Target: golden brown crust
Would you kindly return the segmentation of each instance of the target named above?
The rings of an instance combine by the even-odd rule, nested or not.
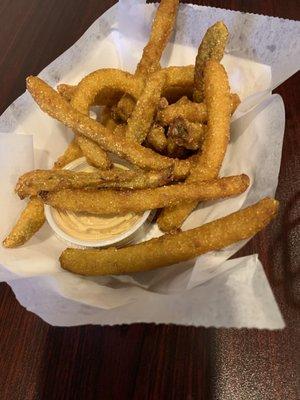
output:
[[[32,197],[20,215],[12,230],[3,242],[4,247],[14,248],[22,245],[25,243],[41,228],[45,221],[44,210],[44,205],[42,201],[36,197]],[[74,139],[68,146],[64,154],[58,159],[53,168],[56,169],[62,168],[69,163],[82,156],[81,150]]]
[[[143,54],[141,60],[138,65],[136,71],[136,75],[146,77],[160,68],[160,60],[163,52],[169,40],[170,36],[175,24],[179,2],[179,0],[161,0],[154,20],[149,40],[143,51]]]
[[[151,146],[153,149],[159,153],[164,153],[167,147],[167,140],[164,129],[161,125],[154,124],[147,136],[147,141],[146,139],[147,144]]]
[[[189,176],[186,182],[198,182],[204,180],[214,179],[218,176],[226,151],[229,139],[230,117],[231,110],[230,107],[230,92],[228,80],[226,72],[223,66],[216,61],[211,60],[207,62],[204,71],[204,76],[205,98],[208,118],[207,129],[204,142],[202,146],[202,151],[193,167]],[[184,221],[197,205],[197,202],[192,202],[163,210],[157,221],[161,230],[166,231],[172,230],[181,226]]]
[[[169,67],[161,69],[160,73],[164,74],[166,78],[165,86],[164,86],[162,95],[169,98],[171,100],[177,97],[182,97],[182,95],[191,95],[192,93],[194,81],[194,65],[178,67]],[[120,101],[113,111],[113,116],[115,120],[127,121],[133,111],[135,107],[136,101],[132,96],[127,95],[122,97]]]
[[[27,88],[30,93],[42,110],[51,116],[82,135],[94,141],[103,149],[111,152],[131,162],[135,165],[143,169],[150,170],[159,170],[173,167],[176,173],[188,175],[189,171],[189,164],[184,160],[173,160],[158,154],[136,143],[125,138],[124,135],[119,134],[115,131],[113,133],[106,128],[100,123],[89,118],[76,110],[67,102],[52,88],[38,77],[29,77],[27,80]]]
[[[76,85],[63,84],[59,84],[57,87],[57,90],[64,99],[70,102],[76,90]]]
[[[158,113],[157,120],[164,126],[168,126],[172,123],[175,118],[179,117],[193,123],[207,123],[207,108],[204,102],[200,103],[196,103],[191,101],[185,97],[186,101],[184,103],[181,99],[175,103],[170,105],[162,110]],[[231,115],[235,111],[240,102],[239,96],[236,94],[230,94],[230,99]]]
[[[83,156],[82,150],[81,149],[78,145],[76,139],[73,139],[68,146],[62,156],[60,156],[54,164],[54,169],[60,169],[62,168],[76,159],[77,159]]]
[[[234,113],[241,102],[239,95],[234,93],[230,95],[230,99],[231,105],[230,104],[231,110],[231,114],[233,114]]]
[[[194,89],[194,93],[193,97],[195,102],[201,103],[204,99],[204,90],[203,75],[204,69],[206,62],[210,60],[214,60],[220,62],[223,57],[225,48],[229,35],[228,30],[225,24],[221,20],[209,28],[206,33],[199,47],[195,65]]]
[[[124,214],[128,212],[134,212],[138,213],[150,209],[155,209],[178,204],[184,201],[195,200],[207,201],[236,195],[245,191],[249,185],[249,178],[245,175],[228,177],[211,181],[194,184],[178,184],[150,189],[115,191],[117,190],[92,190],[68,189],[55,192],[42,192],[41,197],[44,202],[52,207],[75,212],[86,212],[94,214],[106,215],[115,214]]]
[[[207,109],[205,103],[194,103],[189,100],[183,104],[179,102],[170,105],[166,108],[158,113],[158,121],[164,126],[168,126],[172,123],[175,118],[180,117],[192,122],[196,123],[197,122],[201,123],[206,122],[207,118]]]
[[[89,115],[89,110],[91,106],[97,102],[99,103],[102,93],[106,93],[108,90],[114,92],[127,92],[138,97],[143,86],[142,82],[135,78],[129,73],[114,69],[102,69],[93,72],[83,78],[76,88],[70,101],[71,106],[85,115]],[[77,142],[90,165],[103,169],[107,169],[111,167],[111,163],[106,152],[94,142],[88,138],[77,135]]]
[[[21,199],[30,196],[38,195],[42,191],[52,192],[64,189],[77,189],[116,188],[135,189],[154,188],[165,184],[171,181],[171,170],[165,170],[154,172],[150,172],[122,170],[116,168],[109,170],[100,170],[96,172],[77,172],[66,170],[37,170],[28,172],[20,177],[16,186],[16,192]]]
[[[195,66],[160,68],[160,59],[175,23],[179,0],[161,0],[154,20],[150,37],[134,75],[115,69],[102,69],[85,76],[77,86],[62,84],[57,87],[59,94],[38,78],[28,77],[27,88],[42,110],[74,130],[75,138],[55,164],[52,171],[35,171],[22,176],[16,189],[21,197],[32,196],[11,233],[4,241],[5,246],[14,247],[24,243],[41,227],[45,219],[42,200],[33,196],[40,194],[47,203],[75,211],[101,212],[105,214],[132,211],[138,212],[153,208],[167,207],[158,220],[161,230],[176,230],[200,200],[212,199],[241,193],[249,184],[248,178],[243,176],[216,179],[226,150],[230,112],[234,112],[240,101],[237,95],[230,96],[226,74],[218,63],[222,58],[228,35],[226,26],[219,21],[208,30],[199,48]],[[76,173],[69,171],[56,171],[83,154],[92,166],[107,170],[97,173]],[[150,172],[115,171],[106,152],[111,152],[129,161],[136,166]],[[89,110],[92,105],[106,106],[100,122],[89,118]],[[166,183],[187,178],[186,183],[157,188]],[[159,152],[171,155],[171,159],[140,145],[144,142]],[[185,158],[194,151],[203,147],[203,152],[181,161],[175,157]],[[203,121],[208,121],[208,132],[203,143]],[[170,106],[163,96],[178,103]],[[204,99],[205,88],[205,103],[193,103],[189,99],[200,102]],[[171,124],[166,138],[165,127]],[[128,122],[121,126],[120,121]],[[103,190],[108,187],[115,190]],[[122,119],[115,122],[116,117]]]
[[[3,242],[4,247],[9,248],[14,248],[22,245],[26,242],[41,228],[45,221],[44,210],[44,206],[43,202],[39,199],[34,197],[29,201],[27,205],[22,212],[17,222],[9,234]]]
[[[72,98],[72,106],[82,113],[87,114],[91,105],[97,104],[100,105],[99,101],[99,96],[104,91],[108,91],[126,93],[132,96],[137,100],[140,96],[144,87],[144,82],[141,78],[135,77],[129,73],[124,71],[112,68],[106,68],[97,70],[84,77],[77,86],[73,97]]]
[[[81,135],[76,135],[76,141],[87,161],[90,165],[96,168],[103,169],[107,169],[111,168],[112,164],[106,152],[99,146],[93,141],[85,137],[79,136]]]
[[[127,126],[125,132],[126,137],[130,140],[136,141],[139,143],[143,143],[147,136],[150,130],[159,105],[160,100],[162,92],[165,82],[165,75],[160,73],[155,73],[149,78],[141,95],[137,102],[134,110],[127,122]]]
[[[89,250],[67,249],[63,252],[60,258],[61,267],[76,274],[87,275],[114,275],[125,274],[156,269],[191,259],[210,251],[221,249],[234,243],[251,237],[264,228],[277,214],[278,202],[272,199],[265,198],[256,204],[217,220],[192,230],[170,234],[135,245],[119,249],[113,248],[101,250]]]
[[[174,27],[179,4],[179,0],[161,0],[157,11],[153,23],[149,40],[143,51],[142,57],[136,69],[135,76],[141,77],[145,79],[151,74],[159,70],[160,68],[160,60],[163,52],[169,40],[169,38]],[[124,121],[128,121],[127,120],[133,111],[136,103],[128,96],[123,96],[121,100],[119,101],[118,106],[115,110],[115,117],[120,118]]]

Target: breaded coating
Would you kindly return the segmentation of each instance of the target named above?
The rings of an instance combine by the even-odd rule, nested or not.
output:
[[[54,164],[54,169],[60,169],[62,168],[73,161],[83,156],[82,150],[81,149],[77,143],[76,139],[73,139],[68,146],[62,156],[60,156]]]
[[[188,150],[187,149],[183,147],[178,145],[173,138],[173,137],[168,134],[167,141],[167,149],[166,153],[169,157],[176,158],[184,159],[187,158],[188,154]]]
[[[125,132],[126,137],[130,140],[136,141],[139,143],[143,143],[147,136],[150,130],[159,105],[160,100],[162,91],[166,80],[165,75],[160,73],[156,73],[151,75],[146,84],[143,92],[137,102],[134,110],[127,122],[127,126]]]
[[[192,98],[193,88],[193,86],[185,86],[187,87],[179,86],[170,86],[172,87],[168,87],[163,91],[163,95],[171,105],[175,103],[183,97],[185,97]]]
[[[165,90],[166,90],[172,87],[185,87],[187,88],[193,86],[194,68],[193,64],[188,66],[175,66],[167,67],[163,69],[161,69],[161,73],[163,73],[166,75],[166,79]]]
[[[142,169],[151,170],[160,170],[174,167],[174,176],[189,175],[190,165],[186,160],[173,160],[158,154],[128,139],[123,135],[111,132],[100,123],[82,114],[76,110],[67,102],[53,89],[41,79],[37,77],[29,77],[27,80],[27,88],[30,93],[42,110],[51,116],[82,135],[96,142],[103,150],[111,152],[127,160]]]
[[[168,42],[175,24],[179,4],[179,0],[161,0],[154,19],[149,40],[143,51],[142,57],[136,69],[135,75],[144,79],[147,79],[149,75],[160,69],[160,60],[163,52]],[[125,121],[129,118],[135,106],[134,101],[129,97],[125,95],[119,102],[116,110],[115,111],[115,115]]]
[[[118,168],[114,168],[110,170],[100,170],[96,172],[78,172],[67,170],[37,170],[26,173],[19,178],[15,191],[21,199],[30,196],[38,195],[42,191],[46,191],[51,192],[66,189],[116,188],[134,189],[153,188],[164,185],[171,180],[171,170],[165,170],[154,172],[133,171],[129,170],[122,170]]]
[[[170,105],[163,110],[159,112],[157,116],[157,120],[164,126],[169,126],[174,120],[174,119],[179,117],[184,119],[190,122],[199,123],[206,122],[207,118],[207,108],[205,103],[195,103],[187,99],[185,103],[179,101],[175,103]]]
[[[29,200],[27,205],[22,212],[17,222],[8,236],[4,239],[3,243],[4,247],[9,248],[14,248],[22,245],[26,242],[41,228],[45,221],[44,208],[44,204],[39,198],[33,198]]]
[[[192,94],[193,90],[194,78],[194,66],[190,66],[178,67],[169,67],[161,69],[160,72],[166,76],[166,80],[162,95],[166,97],[170,98],[171,102],[175,97],[182,97],[182,95]],[[132,96],[128,95],[123,96],[121,100],[116,107],[113,108],[113,118],[117,121],[127,121],[133,111],[135,107],[136,102]]]
[[[86,159],[89,164],[96,168],[103,169],[109,169],[112,165],[112,164],[106,152],[98,145],[93,141],[85,137],[78,135],[77,134],[76,141]],[[76,134],[75,130],[74,133]]]
[[[175,118],[180,117],[190,122],[195,123],[207,123],[207,108],[205,103],[197,103],[193,102],[186,98],[186,102],[182,102],[182,98],[175,103],[170,105],[162,110],[158,112],[157,119],[162,126],[169,126],[173,122]],[[231,113],[232,115],[240,103],[239,95],[235,94],[230,94],[230,103]]]
[[[203,73],[205,65],[208,60],[214,60],[220,62],[223,57],[225,48],[229,35],[228,30],[225,24],[221,20],[209,28],[206,33],[199,47],[195,65],[194,88],[194,92],[193,96],[194,100],[199,103],[204,100],[204,94]]]
[[[85,115],[89,115],[89,110],[99,96],[103,91],[108,90],[134,93],[138,96],[143,86],[141,81],[139,81],[130,74],[125,72],[114,69],[102,69],[91,73],[82,79],[81,82],[77,85],[70,102],[71,106]],[[106,152],[94,142],[88,138],[78,136],[77,142],[81,149],[87,160],[92,166],[103,169],[107,169],[111,167],[111,163]]]
[[[256,204],[194,229],[173,234],[166,234],[159,238],[152,239],[142,243],[118,249],[113,247],[101,250],[84,250],[67,248],[60,257],[61,268],[74,273],[88,276],[107,275],[118,275],[151,270],[171,265],[194,258],[209,251],[218,250],[237,242],[251,237],[260,231],[276,216],[278,209],[278,201],[266,198]]]
[[[218,61],[208,61],[204,70],[205,100],[207,108],[207,132],[201,154],[191,173],[190,180],[202,180],[213,179],[218,176],[227,148],[229,139],[231,107],[230,96],[230,89],[227,74],[223,66]]]
[[[161,125],[154,124],[152,128],[148,134],[147,137],[146,141],[148,145],[150,145],[153,149],[159,153],[164,153],[167,147],[167,140],[164,129]]]
[[[198,183],[185,184],[176,184],[152,189],[130,190],[91,190],[69,189],[62,190],[55,192],[41,192],[40,196],[45,203],[55,208],[76,212],[85,212],[93,214],[107,215],[114,214],[124,214],[128,212],[133,212],[138,213],[146,210],[155,209],[178,204],[184,201],[195,200],[207,201],[237,195],[245,191],[249,185],[249,178],[245,175],[228,177],[210,181]]]
[[[117,103],[122,96],[123,92],[115,89],[107,88],[102,88],[102,89],[96,97],[93,104],[92,105],[106,106],[111,107]],[[63,96],[65,100],[70,101],[74,95],[77,89],[77,85],[61,84],[60,83],[57,87],[57,91]]]
[[[84,77],[77,86],[76,90],[72,99],[72,106],[82,113],[87,114],[90,107],[95,104],[101,105],[97,101],[97,100],[102,92],[106,90],[120,92],[129,94],[137,100],[140,96],[144,88],[144,82],[141,78],[136,77],[129,73],[124,71],[112,68],[103,69],[97,70]]]
[[[76,85],[63,84],[59,84],[57,87],[57,90],[60,95],[64,97],[64,99],[70,102],[76,90]]]
[[[3,246],[11,248],[20,246],[27,242],[42,226],[45,220],[44,211],[44,204],[40,199],[33,196],[23,210],[12,230],[3,242]],[[63,155],[58,159],[53,168],[56,169],[63,168],[64,166],[78,158],[82,157],[82,152],[74,139],[69,145]]]
[[[3,245],[7,247],[16,247],[22,245],[32,237],[40,228],[43,224],[45,219],[44,214],[44,206],[40,199],[32,198],[24,209],[19,218],[16,224],[7,238],[3,241]],[[70,143],[65,152],[54,164],[54,169],[60,169],[74,160],[83,156],[82,148],[84,149],[85,155],[92,164],[104,168],[110,167],[111,163],[103,150],[93,142],[87,138],[81,137],[79,140],[75,139]],[[86,90],[86,85],[90,83],[90,77],[82,81],[78,91],[78,86],[64,85],[59,85],[59,89],[66,101],[72,102],[77,92],[76,103],[81,110],[87,114],[90,106],[99,100],[99,95],[94,98],[90,104],[86,102],[82,91]],[[103,75],[106,79],[111,78],[120,77],[119,72],[105,70],[103,74],[93,74],[98,76],[97,84],[99,81],[99,75]],[[126,73],[121,76],[128,77]],[[130,82],[126,87],[131,87]],[[143,85],[140,85],[140,90],[142,90]]]
[[[225,155],[229,139],[230,121],[230,116],[231,112],[230,105],[230,91],[227,74],[223,66],[216,61],[211,60],[206,63],[204,71],[205,100],[207,108],[207,129],[204,142],[202,146],[202,152],[199,156],[196,163],[194,163],[189,176],[186,182],[199,182],[205,180],[215,179],[218,175]],[[199,203],[195,201],[163,210],[157,221],[160,229],[164,231],[170,231],[181,226],[184,221]]]
[[[141,60],[138,65],[136,71],[136,75],[146,77],[160,68],[160,60],[163,52],[169,40],[171,34],[174,28],[179,4],[179,0],[161,0],[153,23],[149,40],[143,51],[143,54]]]

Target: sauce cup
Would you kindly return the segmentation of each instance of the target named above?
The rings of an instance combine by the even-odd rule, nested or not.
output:
[[[155,213],[150,210],[140,214],[131,213],[121,216],[100,216],[83,213],[75,213],[62,210],[57,210],[45,204],[45,214],[47,221],[57,237],[63,241],[69,246],[83,248],[97,248],[113,246],[119,247],[130,244],[140,239],[147,231],[150,227],[151,221]],[[64,169],[76,171],[94,171],[97,170],[89,165],[84,157],[82,157],[65,166]],[[114,155],[109,155],[115,166],[124,169],[130,169],[130,164]]]

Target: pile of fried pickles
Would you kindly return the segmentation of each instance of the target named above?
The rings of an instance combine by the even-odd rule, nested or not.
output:
[[[121,248],[93,249],[67,248],[60,257],[61,267],[74,273],[85,275],[116,275],[159,268],[193,258],[207,252],[219,249],[252,236],[265,227],[277,213],[278,202],[273,199],[266,198],[249,207],[194,229],[182,232],[180,228],[182,224],[199,203],[241,194],[249,187],[250,181],[245,174],[220,178],[219,174],[230,137],[230,119],[240,101],[238,95],[231,93],[225,68],[220,64],[228,38],[228,30],[223,22],[217,22],[208,29],[200,45],[194,66],[160,68],[160,59],[174,27],[180,0],[161,0],[153,23],[150,37],[134,75],[118,69],[99,69],[83,78],[76,86],[61,84],[55,90],[40,78],[31,76],[27,78],[27,88],[40,109],[74,131],[74,138],[64,153],[56,162],[51,170],[34,170],[20,177],[15,190],[21,199],[30,199],[11,232],[3,242],[5,247],[12,248],[25,244],[45,223],[44,203],[57,209],[105,215],[133,212],[137,213],[152,209],[162,209],[156,223],[165,235],[142,243]],[[62,169],[69,163],[83,156],[96,172],[76,172]],[[110,152],[132,163],[132,170],[120,170],[113,165],[109,157]],[[102,111],[98,119],[90,118],[91,106],[102,106]]]

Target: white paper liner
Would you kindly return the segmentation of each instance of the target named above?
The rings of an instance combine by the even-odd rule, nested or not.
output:
[[[136,323],[140,322],[174,324],[191,326],[251,328],[268,329],[282,329],[284,324],[261,265],[257,260],[257,256],[247,257],[228,261],[220,267],[220,273],[208,280],[202,285],[188,291],[184,295],[184,302],[181,294],[165,295],[154,294],[148,291],[133,289],[132,302],[125,305],[108,310],[96,308],[61,296],[57,291],[57,286],[51,277],[44,276],[13,281],[10,284],[19,302],[26,305],[27,310],[37,314],[50,324],[58,326],[70,326],[86,324],[115,325]],[[78,289],[81,295],[81,285],[85,283],[80,282]],[[249,308],[249,298],[254,299]]]

